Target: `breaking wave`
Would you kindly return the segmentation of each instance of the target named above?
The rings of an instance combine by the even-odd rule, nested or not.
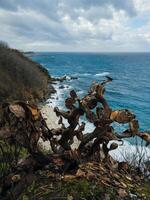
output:
[[[90,73],[83,73],[82,76],[90,76],[92,74]]]
[[[124,140],[124,141],[123,145],[120,145],[117,149],[110,151],[110,155],[116,160],[121,161],[125,161],[127,160],[129,162],[133,162],[133,159],[136,164],[140,159],[145,162],[150,159],[150,148],[139,144],[138,145],[134,145],[129,142]]]
[[[47,101],[48,104],[53,107],[57,106],[61,108],[61,109],[64,108],[64,100],[66,96],[64,95],[68,94],[68,91],[70,91],[72,87],[71,86],[66,84],[61,84],[59,81],[55,86],[56,93],[52,94],[51,96]]]
[[[107,76],[111,74],[108,72],[101,72],[103,73],[98,73],[94,75],[97,76],[101,76],[99,77],[103,76]]]

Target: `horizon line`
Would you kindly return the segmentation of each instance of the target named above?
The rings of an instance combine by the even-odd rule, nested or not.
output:
[[[107,53],[122,53],[120,54],[125,53],[150,53],[150,51],[123,51],[121,52],[117,51],[119,52],[115,51],[111,51],[113,52],[109,51],[111,52],[107,51],[102,51],[104,52],[100,51],[98,52],[94,51],[96,52],[93,51],[89,52],[91,51],[46,51],[40,50],[42,51],[27,50],[29,51],[20,50],[21,52],[26,53],[92,53],[90,54],[94,53],[92,54],[98,53],[96,54]]]

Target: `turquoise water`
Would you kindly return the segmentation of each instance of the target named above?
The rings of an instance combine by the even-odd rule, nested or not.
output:
[[[130,109],[135,112],[140,122],[141,129],[150,129],[150,69],[150,53],[90,53],[50,53],[47,52],[43,53],[37,53],[31,57],[33,60],[38,62],[48,69],[51,76],[61,76],[65,75],[78,77],[78,80],[65,81],[65,88],[60,90],[57,85],[58,93],[57,104],[62,106],[63,103],[62,98],[66,96],[70,89],[73,88],[77,91],[80,96],[83,96],[86,92],[90,85],[94,80],[99,81],[103,80],[105,75],[110,75],[114,79],[112,83],[107,86],[106,91],[106,96],[109,101],[112,108],[125,108]]]

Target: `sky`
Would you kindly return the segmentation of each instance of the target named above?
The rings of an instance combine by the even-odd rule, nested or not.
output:
[[[62,52],[66,51],[85,52],[150,52],[150,0],[0,0],[0,40],[7,42],[12,48],[16,48],[25,51],[57,51]]]

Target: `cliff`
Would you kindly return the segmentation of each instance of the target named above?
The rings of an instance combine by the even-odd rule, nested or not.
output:
[[[34,62],[28,58],[19,51],[14,49],[9,48],[7,45],[1,42],[0,45],[0,102],[12,101],[17,100],[21,100],[34,102],[38,102],[42,100],[55,91],[51,83],[52,80],[48,73],[48,71],[39,64],[35,62]]]

